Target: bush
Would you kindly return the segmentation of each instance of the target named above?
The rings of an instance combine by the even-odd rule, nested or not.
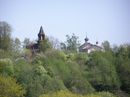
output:
[[[61,90],[67,90],[66,86],[65,88],[63,81],[62,83],[62,80],[51,78],[49,78],[44,85],[44,93],[55,92]]]
[[[67,91],[60,91],[50,94],[44,94],[39,97],[116,97],[116,96],[108,92],[101,92],[87,95],[83,95],[75,94],[71,92]]]
[[[88,94],[94,92],[94,90],[90,83],[85,79],[80,77],[74,78],[75,77],[70,77],[72,78],[69,78],[66,84],[67,88],[74,93],[83,94]]]
[[[74,94],[68,91],[61,91],[63,90],[50,94],[44,94],[39,97],[83,97],[77,94]]]
[[[24,97],[25,91],[21,86],[22,85],[17,84],[16,80],[10,77],[5,77],[1,75],[0,76],[0,97]]]
[[[113,94],[108,92],[98,92],[100,93],[96,93],[94,94],[98,95],[102,97],[117,97]]]
[[[6,58],[4,59],[0,59],[0,73],[3,75],[7,75],[5,76],[9,75],[12,76],[14,73],[14,67],[13,63],[10,59]]]

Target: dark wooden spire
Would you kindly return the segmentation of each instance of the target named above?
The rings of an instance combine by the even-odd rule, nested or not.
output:
[[[41,41],[45,39],[45,34],[41,25],[38,35],[38,41]]]
[[[87,41],[89,40],[87,36],[86,35],[85,42],[89,42]]]

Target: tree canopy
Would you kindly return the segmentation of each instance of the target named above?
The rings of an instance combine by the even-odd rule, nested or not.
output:
[[[9,50],[11,46],[11,32],[12,28],[11,27],[7,22],[1,21],[0,22],[0,49],[7,50]]]
[[[40,46],[40,51],[34,54],[32,52],[30,49],[25,49],[25,46],[30,43],[30,39],[25,39],[24,43],[24,47],[22,48],[20,40],[17,38],[14,39],[10,37],[11,35],[11,27],[5,22],[0,22],[0,97],[130,97],[130,44],[124,44],[120,46],[115,46],[113,49],[108,41],[103,42],[104,51],[94,51],[90,53],[80,52],[77,51],[79,44],[78,38],[75,34],[65,36],[67,37],[66,42],[61,43],[61,49],[57,49],[55,42],[58,42],[53,40],[53,42],[48,39],[43,40],[38,42],[40,42],[39,48]]]

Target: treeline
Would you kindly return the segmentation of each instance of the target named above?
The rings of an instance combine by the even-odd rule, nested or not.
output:
[[[130,44],[125,44],[120,46],[116,46],[111,48],[108,41],[103,42],[104,51],[96,51],[89,54],[85,53],[78,52],[77,49],[79,45],[78,37],[74,34],[71,36],[67,35],[66,42],[58,44],[57,40],[53,40],[46,39],[40,45],[40,49],[41,49],[39,53],[32,54],[31,50],[25,48],[26,45],[30,43],[29,39],[25,39],[23,48],[21,48],[21,43],[18,38],[14,39],[11,38],[11,27],[8,23],[4,22],[0,22],[0,97],[129,97],[130,91]]]

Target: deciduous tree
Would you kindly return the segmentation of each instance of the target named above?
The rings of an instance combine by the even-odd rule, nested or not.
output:
[[[0,21],[0,49],[7,50],[9,50],[11,46],[11,30],[12,30],[10,25],[6,22],[2,21]]]

